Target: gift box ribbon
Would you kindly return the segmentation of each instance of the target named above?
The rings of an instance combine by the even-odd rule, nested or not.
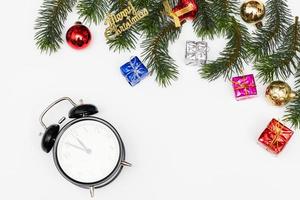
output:
[[[175,25],[175,27],[180,27],[181,25],[181,23],[179,17],[184,15],[192,11],[193,11],[193,6],[194,5],[190,4],[184,8],[181,9],[175,12],[173,12],[173,11],[168,1],[169,0],[164,0],[163,3],[163,5],[167,14],[171,17],[173,18]]]
[[[133,70],[132,69],[132,74],[133,72],[135,76],[139,79],[141,78],[139,71],[139,66],[140,68],[141,64],[142,63],[138,62],[138,59],[134,58],[132,59],[131,59],[129,63]]]
[[[270,129],[271,129],[271,131],[275,133],[275,136],[271,142],[271,145],[276,145],[277,149],[279,147],[279,143],[278,139],[280,138],[281,134],[283,134],[283,130],[284,126],[278,121],[277,120],[276,124],[273,124]]]

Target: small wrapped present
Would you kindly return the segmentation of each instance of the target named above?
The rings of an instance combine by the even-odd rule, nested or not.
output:
[[[165,9],[165,13],[169,16],[174,23],[175,25],[175,27],[180,27],[185,20],[190,19],[190,20],[194,20],[197,14],[198,10],[198,6],[196,1],[194,0],[182,0],[178,2],[177,6],[176,6],[172,9],[171,4],[170,6],[169,0],[163,0],[163,5]]]
[[[294,132],[275,119],[272,119],[268,126],[261,135],[258,140],[262,145],[266,147],[266,149],[275,154],[279,154],[284,148],[292,136]]]
[[[186,65],[198,66],[206,64],[207,60],[207,53],[208,49],[207,42],[201,41],[197,42],[193,41],[187,41],[186,44],[185,61]]]
[[[131,86],[135,86],[137,84],[147,76],[148,76],[149,72],[147,68],[145,66],[140,60],[137,56],[135,57],[133,57],[129,62],[125,64],[120,68],[122,75],[126,78],[128,82]]]
[[[255,79],[253,74],[248,75],[240,76],[232,78],[232,82],[235,94],[236,99],[239,100],[250,98],[257,95],[257,90],[255,82]]]

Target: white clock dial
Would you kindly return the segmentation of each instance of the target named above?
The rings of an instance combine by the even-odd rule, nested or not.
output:
[[[84,120],[76,123],[67,128],[60,138],[57,145],[57,159],[59,165],[65,174],[74,180],[83,183],[91,183],[100,181],[106,178],[115,168],[119,162],[120,154],[120,146],[117,138],[112,130],[104,124],[93,120]]]

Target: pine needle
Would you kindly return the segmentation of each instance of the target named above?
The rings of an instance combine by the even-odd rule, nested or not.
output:
[[[66,21],[68,13],[72,11],[72,9],[76,3],[76,0],[44,0],[43,4],[39,12],[39,16],[36,21],[35,28],[36,32],[35,37],[37,47],[43,52],[50,53],[56,52],[60,47],[63,41],[62,36],[62,31],[64,27],[64,22]]]
[[[170,43],[174,42],[180,35],[181,29],[175,28],[174,24],[173,22],[169,22],[157,32],[155,36],[146,37],[141,46],[144,50],[142,54],[147,65],[150,70],[151,74],[156,73],[156,80],[160,85],[165,87],[171,84],[171,80],[176,80],[178,77],[178,73],[177,66],[174,60],[170,57],[168,49]]]
[[[226,30],[222,29],[226,32],[227,38],[229,40],[224,50],[220,53],[220,57],[216,60],[203,66],[199,71],[202,77],[211,81],[215,80],[222,76],[226,79],[230,79],[234,74],[241,74],[243,70],[243,61],[247,59],[247,48],[249,44],[249,34],[245,26],[237,22],[235,18],[231,16],[230,21],[226,26]]]
[[[291,123],[293,127],[298,128],[299,130],[300,126],[300,71],[299,69],[295,76],[296,82],[297,97],[287,106],[284,118],[284,121],[287,121]]]
[[[249,50],[251,55],[256,61],[263,57],[272,53],[278,48],[278,44],[283,43],[283,37],[286,32],[288,27],[291,25],[292,21],[291,13],[285,0],[268,0],[266,4],[266,16],[267,20],[263,27],[257,30],[251,43],[250,49]]]
[[[196,2],[198,6],[198,10],[195,20],[194,18],[193,26],[194,30],[198,37],[207,37],[211,39],[216,35],[217,31],[217,26],[215,22],[214,14],[212,10],[212,3],[206,0],[196,0]]]
[[[255,66],[255,69],[259,71],[258,76],[262,81],[262,82],[267,83],[272,81],[276,79],[286,79],[290,77],[297,70],[300,59],[298,55],[300,51],[300,26],[298,18],[296,16],[295,23],[290,26],[287,31],[283,39],[283,43],[280,46],[278,51],[268,56],[263,57],[259,61]]]
[[[81,19],[83,19],[84,22],[93,23],[97,25],[98,24],[102,21],[104,20],[109,9],[109,2],[106,0],[79,0],[77,7],[78,12]]]

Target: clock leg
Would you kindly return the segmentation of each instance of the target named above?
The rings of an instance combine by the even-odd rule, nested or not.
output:
[[[90,192],[91,198],[94,198],[94,192],[95,188],[94,187],[90,187]]]
[[[132,164],[126,161],[122,161],[121,164],[123,166],[127,167],[131,167],[132,165]]]

